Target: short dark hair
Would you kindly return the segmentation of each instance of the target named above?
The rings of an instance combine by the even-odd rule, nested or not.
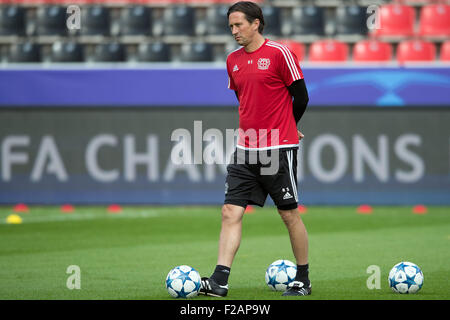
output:
[[[263,14],[261,9],[256,3],[248,1],[241,1],[232,5],[229,9],[227,13],[228,18],[230,14],[234,12],[241,12],[245,14],[246,20],[250,22],[251,24],[256,19],[260,20],[260,24],[258,30],[258,31],[261,35],[263,33],[264,25],[265,24]]]

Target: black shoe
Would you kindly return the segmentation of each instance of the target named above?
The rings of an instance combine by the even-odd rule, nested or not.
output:
[[[303,282],[298,281],[294,281],[289,284],[287,290],[281,295],[284,296],[303,296],[310,295],[311,293],[311,284],[308,285],[310,286],[305,286]]]
[[[220,297],[224,297],[227,295],[228,291],[228,284],[224,286],[222,286],[218,284],[212,279],[206,277],[202,277],[204,278],[201,278],[201,285],[199,293],[207,296]]]

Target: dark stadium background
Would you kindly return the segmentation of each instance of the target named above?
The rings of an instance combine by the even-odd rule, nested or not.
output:
[[[175,167],[169,157],[177,142],[170,139],[175,129],[190,130],[194,144],[194,121],[202,121],[202,132],[197,137],[206,149],[207,141],[201,141],[206,130],[216,128],[223,131],[237,128],[237,101],[228,87],[225,66],[226,54],[237,48],[227,28],[226,11],[231,1],[17,1],[0,1],[0,141],[1,147],[0,204],[53,204],[220,204],[223,199],[225,166],[201,164]],[[302,204],[413,204],[439,205],[450,204],[450,130],[448,124],[450,120],[450,7],[447,1],[414,0],[408,1],[351,1],[335,0],[309,1],[277,0],[260,2],[264,9],[267,37],[287,44],[299,58],[310,94],[309,107],[299,126],[306,135],[299,154],[299,191]],[[80,8],[79,29],[68,30],[77,11],[66,11],[71,4]],[[379,17],[379,27],[369,31],[368,25],[377,27],[375,17]]]

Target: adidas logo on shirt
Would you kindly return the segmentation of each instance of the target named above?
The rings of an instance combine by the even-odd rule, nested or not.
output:
[[[285,193],[283,197],[283,200],[285,200],[293,198],[293,197],[289,192],[289,188],[282,188],[282,192],[286,192]]]
[[[283,200],[285,200],[293,198],[291,194],[288,192],[287,191],[283,197]]]
[[[233,70],[233,72],[240,70],[239,69],[237,65],[234,65]]]

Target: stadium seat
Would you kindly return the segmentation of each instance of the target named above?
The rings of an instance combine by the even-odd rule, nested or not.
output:
[[[193,7],[182,5],[178,5],[166,8],[164,11],[163,22],[164,27],[163,34],[166,35],[181,35],[190,36],[194,35],[195,31],[194,25],[195,19],[195,11]]]
[[[95,35],[106,36],[110,34],[110,13],[108,8],[100,5],[94,5],[84,8],[83,8],[81,16],[81,35]]]
[[[309,61],[314,62],[343,62],[347,61],[348,57],[348,53],[349,49],[347,44],[336,40],[329,39],[327,40],[323,40],[317,41],[311,44],[309,52]]]
[[[417,5],[417,6],[421,5],[425,5],[437,0],[407,0],[406,2],[409,4]],[[395,0],[398,2],[405,1],[403,0]]]
[[[121,23],[120,33],[123,35],[151,35],[152,21],[152,8],[145,6],[141,5],[137,5],[124,8],[121,12],[120,25]]]
[[[449,40],[445,42],[441,45],[440,54],[440,59],[441,61],[450,62],[450,40]]]
[[[10,5],[8,6],[0,7],[0,35],[8,35],[6,36],[12,35],[21,36],[25,34],[25,8],[15,5]]]
[[[207,62],[213,60],[213,49],[211,44],[202,42],[196,42],[194,43],[187,43],[182,45],[181,49],[180,60],[184,62]]]
[[[380,62],[384,61],[387,62],[392,60],[392,47],[390,43],[383,42],[376,40],[363,40],[356,43],[353,48],[353,61],[358,62]]]
[[[436,57],[436,49],[434,43],[428,41],[415,39],[416,40],[409,40],[403,41],[398,45],[397,50],[397,61],[401,63],[405,62],[434,61]]]
[[[61,42],[56,42],[52,45],[50,59],[51,62],[84,62],[84,57],[82,45],[78,43],[70,41],[66,42],[60,41]]]
[[[96,45],[93,56],[92,57],[92,61],[99,62],[120,62],[125,61],[126,58],[124,46],[122,44],[115,42],[110,43],[105,43]]]
[[[212,6],[208,8],[206,15],[206,24],[207,34],[212,35],[230,35],[230,30],[228,26],[228,19],[227,15],[228,7],[227,5],[218,5],[216,6]]]
[[[8,62],[16,62],[20,63],[27,62],[41,62],[41,50],[40,45],[30,42],[26,42],[24,43],[20,43],[14,44],[9,48],[8,57]]]
[[[366,22],[367,18],[366,8],[360,6],[354,5],[347,6],[338,6],[336,10],[336,33],[340,35],[347,35],[358,34],[365,35],[368,31]]]
[[[292,11],[292,35],[324,35],[324,12],[322,8],[311,5],[305,5],[307,6],[295,7]]]
[[[399,4],[387,4],[381,6],[379,12],[379,18],[380,28],[375,30],[375,36],[398,36],[402,37],[411,36],[414,34],[415,14],[414,8],[410,6]]]
[[[421,8],[420,15],[420,25],[419,32],[421,36],[450,36],[450,5],[440,4],[430,4],[432,5],[427,5]]]
[[[138,5],[127,7],[122,9],[120,17],[120,34],[125,35],[151,35],[152,31],[152,8],[144,6]]]
[[[137,57],[138,61],[143,62],[167,62],[171,61],[171,52],[170,47],[168,44],[161,42],[154,42],[152,43],[141,43],[138,47],[138,53]]]
[[[302,43],[295,41],[290,40],[286,40],[282,39],[284,40],[278,40],[278,42],[287,46],[297,57],[299,61],[303,61],[303,60],[305,56],[305,47]]]
[[[268,5],[264,6],[262,6],[262,10],[265,23],[264,30],[264,34],[273,35],[277,36],[281,34],[281,22],[280,24],[281,17],[281,13],[280,8]]]
[[[38,7],[37,12],[36,30],[37,34],[41,36],[56,35],[61,35],[59,36],[67,35],[66,16],[66,8],[61,6],[55,5],[46,5]]]

